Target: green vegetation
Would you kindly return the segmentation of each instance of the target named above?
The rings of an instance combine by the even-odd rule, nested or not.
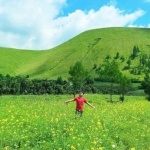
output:
[[[146,73],[144,79],[141,84],[141,85],[144,90],[144,92],[148,95],[148,99],[150,102],[150,77],[148,73]]]
[[[118,82],[121,81],[122,75],[119,69],[119,67],[117,63],[113,60],[114,61],[109,62],[111,61],[107,61],[105,62],[101,65],[100,66],[100,67],[96,69],[97,74],[99,75],[100,79],[103,79],[105,81],[109,81],[110,83],[110,91],[109,89],[110,97],[110,102],[112,102],[112,98],[113,90],[114,86],[113,88],[113,84]]]
[[[30,78],[55,79],[60,76],[64,79],[67,79],[69,75],[68,71],[71,65],[74,65],[78,61],[82,61],[84,67],[90,71],[92,76],[96,76],[92,69],[95,64],[99,65],[108,56],[115,59],[120,60],[120,68],[124,74],[130,78],[135,79],[143,79],[143,74],[137,74],[135,68],[139,62],[140,57],[143,53],[149,56],[150,52],[150,29],[146,28],[103,28],[101,29],[90,30],[81,34],[58,46],[49,50],[40,51],[26,50],[21,50],[5,48],[0,48],[0,61],[1,59],[0,68],[0,73],[4,75],[9,74],[12,76],[20,75],[25,76],[29,74]],[[139,47],[140,52],[138,52],[138,56],[130,60],[131,65],[130,66],[131,68],[136,74],[131,73],[128,69],[122,70],[126,65],[127,67],[127,62],[133,52],[136,56],[137,52],[132,49]]]
[[[149,111],[150,103],[146,99],[145,94],[148,94],[148,100],[150,100],[150,29],[142,28],[104,28],[102,29],[89,30],[54,48],[49,50],[40,51],[26,50],[22,50],[7,48],[0,48],[0,108],[1,112],[0,119],[0,149],[8,150],[19,149],[23,150],[38,149],[76,150],[114,150],[145,150],[150,149],[149,143],[150,139],[150,115]],[[87,93],[100,93],[98,94],[86,94],[85,97],[88,101],[98,108],[94,110],[86,106],[82,119],[74,119],[75,104],[63,105],[61,101],[71,99],[76,92],[81,89]],[[23,94],[22,96],[3,96],[8,94],[17,95]],[[108,103],[110,97],[111,102],[113,94],[113,103]],[[36,96],[42,94],[49,94],[51,95]],[[65,95],[52,95],[54,94],[67,94]],[[141,95],[139,96],[127,96],[129,95]],[[125,102],[123,96],[126,95]],[[68,82],[72,81],[73,85]]]
[[[83,88],[85,85],[85,81],[88,77],[88,73],[87,69],[85,69],[81,62],[78,62],[78,60],[74,66],[70,66],[70,68],[69,73],[71,77],[69,77],[69,81],[71,82],[73,87],[73,91],[74,95],[77,93],[78,93],[83,90]]]
[[[0,96],[0,107],[1,111],[0,120],[0,149],[9,150],[9,149],[13,150],[17,149],[24,150],[50,149],[65,150],[115,150],[149,150],[150,132],[150,114],[149,112],[150,104],[144,97],[140,96],[127,96],[127,100],[123,103],[108,103],[107,100],[110,95],[90,95],[88,94],[84,96],[91,103],[97,107],[95,110],[92,109],[85,104],[85,108],[82,119],[74,119],[75,103],[71,103],[67,105],[62,104],[62,101],[67,100],[72,98],[72,95],[67,95],[53,96],[55,95],[47,96]],[[118,99],[118,96],[113,96],[117,99]]]

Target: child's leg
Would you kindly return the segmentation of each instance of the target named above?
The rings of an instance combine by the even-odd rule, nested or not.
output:
[[[75,113],[75,120],[79,114],[79,110],[76,110]]]
[[[83,111],[81,110],[79,111],[80,117],[82,117]]]
[[[78,114],[79,117],[83,117],[82,116],[83,111],[81,110],[76,110],[75,113],[75,120]]]

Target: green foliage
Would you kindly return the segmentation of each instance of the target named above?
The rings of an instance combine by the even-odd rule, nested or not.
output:
[[[121,75],[119,79],[119,92],[121,95],[120,94],[120,99],[123,103],[124,99],[124,96],[129,90],[131,86],[131,82],[130,79],[129,79],[125,76]]]
[[[30,79],[29,76],[24,77],[18,76],[13,77],[9,75],[4,76],[0,74],[0,95],[30,95],[30,94],[34,95],[51,94],[71,94],[74,92],[72,87],[69,82],[66,81],[61,78],[63,77],[58,77],[57,80],[38,79]],[[110,83],[107,83],[106,86],[103,86],[104,84],[101,83],[101,86],[94,85],[95,81],[91,76],[87,76],[84,81],[84,82],[83,86],[81,90],[86,93],[101,93],[105,94],[108,93],[106,89],[108,89]],[[117,86],[113,89],[113,94],[118,94],[119,92],[118,88],[115,88],[119,85],[115,86]],[[81,85],[77,85],[77,91],[75,92],[79,92],[79,86]],[[102,89],[101,87],[102,86]]]
[[[109,90],[110,96],[110,101],[112,102],[113,86],[113,84],[119,81],[121,77],[121,71],[120,71],[118,63],[114,60],[108,61],[110,60],[106,61],[102,64],[100,66],[96,72],[99,76],[99,78],[104,79],[105,79],[105,80],[110,82],[110,92]]]
[[[67,82],[63,80],[61,76],[57,78],[56,83],[56,84],[63,85]]]
[[[125,60],[124,56],[122,56],[121,55],[120,60],[122,60],[123,63]]]
[[[118,63],[114,60],[110,60],[112,61],[106,61],[102,64],[101,64],[96,73],[100,76],[99,77],[113,83],[113,82],[117,82],[119,74],[121,73],[119,67]]]
[[[24,77],[18,76],[12,77],[9,75],[5,75],[7,76],[0,75],[0,95],[22,95],[33,94],[37,95],[46,94],[63,94],[70,93],[68,86],[69,87],[70,87],[68,83],[65,81],[60,77],[56,80],[37,79],[29,79],[29,76]]]
[[[130,69],[131,64],[131,60],[129,59],[128,58],[127,64]]]
[[[93,70],[97,68],[97,64],[94,64],[93,69],[92,67]]]
[[[83,87],[84,87],[86,78],[88,77],[88,73],[87,69],[85,69],[81,62],[77,61],[74,66],[70,66],[70,70],[69,71],[70,77],[67,79],[72,83],[73,89],[73,93],[76,94],[76,92],[82,91]]]
[[[146,66],[148,57],[146,54],[142,54],[141,56],[140,54],[140,61],[139,59],[140,63],[141,64],[143,65],[141,66]]]
[[[150,102],[150,74],[149,76],[148,72],[146,72],[145,75],[144,79],[141,84],[142,88],[143,88],[145,93],[148,95],[148,99]]]
[[[130,73],[136,75],[141,75],[144,71],[145,70],[142,65],[139,64],[139,65],[130,69]]]
[[[135,57],[137,57],[140,51],[139,47],[138,46],[134,46],[133,48],[133,52],[130,57],[132,58],[130,59],[135,59]]]
[[[120,52],[117,52],[115,57],[114,58],[114,59],[118,59],[120,54],[118,53]]]
[[[111,56],[109,55],[107,55],[105,59],[107,60],[111,59]]]

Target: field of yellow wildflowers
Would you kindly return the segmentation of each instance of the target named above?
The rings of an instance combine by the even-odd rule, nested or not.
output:
[[[74,97],[71,95],[59,95],[31,96],[0,96],[0,149],[5,150],[11,150],[15,149],[26,150],[146,150],[150,149],[150,103],[144,97],[138,96],[131,96],[125,97],[125,102],[123,103],[120,102],[112,103],[107,102],[108,95],[93,95],[88,94],[84,96],[88,101],[96,107],[96,109],[93,109],[86,105],[84,110],[83,117],[75,119],[74,117],[75,109],[75,103],[73,102],[66,105],[61,102],[65,101]],[[113,99],[118,99],[118,96],[114,96]]]

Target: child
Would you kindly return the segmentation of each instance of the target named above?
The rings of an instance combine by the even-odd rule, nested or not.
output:
[[[88,104],[89,106],[95,109],[95,106],[92,106],[84,97],[83,99],[83,94],[84,93],[80,92],[78,97],[74,97],[76,98],[70,100],[64,101],[64,103],[68,103],[71,102],[76,101],[76,109],[75,114],[80,116],[81,118],[82,116],[84,107],[84,103]],[[76,119],[76,116],[75,117]]]

